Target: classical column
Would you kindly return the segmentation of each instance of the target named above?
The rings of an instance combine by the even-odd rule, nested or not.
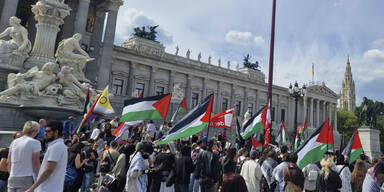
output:
[[[104,34],[104,42],[102,52],[101,62],[99,68],[97,82],[97,86],[99,89],[103,89],[108,85],[110,77],[112,64],[112,56],[113,52],[115,35],[117,16],[119,7],[123,4],[123,2],[119,0],[117,1],[109,1],[108,13],[107,22]]]
[[[218,81],[217,86],[218,84],[217,90],[218,94],[217,92],[216,106],[216,110],[215,110],[217,114],[221,109],[221,107],[220,109],[222,99],[221,92],[222,82]]]
[[[203,77],[202,93],[202,97],[200,98],[204,99],[207,95],[206,87],[208,80],[206,77]]]
[[[74,26],[74,33],[81,33],[84,37],[86,30],[86,26],[88,17],[88,13],[90,2],[90,0],[79,0]]]
[[[3,32],[9,25],[9,18],[12,16],[16,15],[16,11],[18,6],[19,0],[4,0],[3,5],[3,7],[1,11],[0,20],[0,32]]]
[[[95,60],[88,62],[86,66],[86,75],[88,79],[92,82],[94,82],[98,79],[96,79],[100,63],[100,53],[101,43],[104,25],[105,15],[105,10],[100,8],[97,9],[96,14],[94,25],[93,34],[92,34],[90,46],[95,48],[94,49],[91,53],[90,51],[90,56],[95,59]]]
[[[248,90],[249,92],[248,88],[245,87],[244,90],[243,107],[244,105],[242,112],[243,110],[243,114],[245,114],[247,112],[248,108]]]
[[[333,121],[334,125],[333,127],[334,131],[337,131],[337,105],[335,104],[333,104],[334,112],[334,123]]]
[[[256,113],[259,108],[259,100],[258,102],[259,96],[258,97],[259,93],[258,95],[259,91],[257,90],[256,89],[255,100],[255,108],[256,110],[255,111]]]
[[[235,105],[235,101],[236,103],[235,99],[236,85],[235,84],[231,84],[231,93],[230,104],[230,108],[234,107]]]
[[[328,103],[327,107],[328,109],[328,116],[331,122],[332,116],[331,107],[331,103]]]
[[[64,24],[64,18],[70,14],[70,8],[65,4],[57,1],[55,4],[47,3],[44,1],[39,1],[34,5],[32,5],[32,11],[36,17],[34,17],[38,22],[36,25],[37,31],[33,47],[30,56],[24,64],[24,68],[28,69],[36,66],[41,68],[44,63],[49,62],[55,62],[54,53],[57,34],[60,30],[59,26]]]
[[[187,80],[186,85],[185,93],[187,108],[190,109],[191,109],[191,83],[192,75],[188,74],[187,76]]]
[[[320,125],[320,100],[317,99],[316,102],[316,113],[317,111],[316,118],[316,127],[319,127]]]
[[[323,122],[327,119],[326,114],[326,106],[327,102],[325,101],[323,101]]]
[[[150,70],[150,73],[148,90],[147,93],[148,91],[148,96],[154,96],[154,84],[155,74],[157,70],[157,68],[152,66]]]
[[[314,123],[313,112],[314,114],[313,107],[314,107],[313,104],[313,98],[309,98],[310,100],[310,124],[312,127],[313,129],[314,127]]]
[[[307,96],[304,96],[303,99],[303,123],[307,120],[308,122],[307,117]]]
[[[128,84],[127,93],[128,98],[132,98],[134,93],[135,87],[135,80],[134,75],[135,77],[135,72],[136,64],[132,62],[131,62],[129,70]]]
[[[174,71],[169,71],[169,75],[168,88],[168,92],[173,92],[174,77],[176,74],[176,72]]]
[[[281,117],[282,119],[280,109],[280,95],[277,95],[276,103],[275,114],[275,121],[276,123],[280,123],[281,121]]]

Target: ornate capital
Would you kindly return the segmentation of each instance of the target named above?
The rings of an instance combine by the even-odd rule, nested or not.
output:
[[[119,10],[117,9],[119,9],[122,4],[123,6],[123,1],[121,0],[109,0],[108,3],[108,10],[117,11]]]

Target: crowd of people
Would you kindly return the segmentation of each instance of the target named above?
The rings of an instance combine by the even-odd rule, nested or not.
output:
[[[253,148],[251,142],[247,141],[242,145],[228,142],[225,134],[216,135],[211,138],[201,135],[194,135],[189,138],[178,140],[166,145],[157,146],[154,142],[164,136],[172,125],[168,123],[162,124],[158,129],[153,121],[132,125],[116,138],[113,133],[120,123],[118,118],[110,120],[99,120],[92,124],[88,124],[77,133],[73,117],[63,122],[46,122],[43,118],[39,122],[27,121],[24,126],[22,131],[15,134],[9,148],[0,149],[0,191],[17,192],[31,191],[46,192],[87,192],[94,191],[109,192],[209,192],[284,191],[288,192],[311,191],[331,192],[335,191],[350,192],[375,192],[380,190],[384,180],[384,159],[373,159],[369,161],[363,153],[353,164],[349,164],[349,158],[337,152],[327,152],[322,160],[316,163],[311,163],[300,169],[297,165],[298,155],[287,146],[276,147],[271,144],[260,151]]]

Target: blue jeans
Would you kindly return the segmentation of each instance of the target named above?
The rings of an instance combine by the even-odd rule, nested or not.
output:
[[[83,179],[80,192],[90,192],[90,188],[93,182],[94,176],[94,172],[92,171],[90,172],[84,173]]]
[[[195,179],[194,173],[192,173],[190,179],[189,188],[189,192],[199,192],[199,183],[198,179]]]
[[[0,192],[6,192],[7,190],[7,180],[1,180],[0,178]]]

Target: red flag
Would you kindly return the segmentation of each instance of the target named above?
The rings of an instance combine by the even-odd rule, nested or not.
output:
[[[264,108],[262,116],[262,123],[264,127],[265,135],[265,139],[264,146],[267,146],[269,144],[270,134],[271,117],[270,106],[270,100],[268,100],[268,104],[267,107]]]
[[[120,123],[120,124],[113,133],[113,136],[117,137],[116,136],[118,135],[125,123],[126,122],[124,122]]]
[[[230,128],[228,129],[232,130],[232,121],[234,108],[227,110],[219,113],[210,118],[210,125],[208,126],[215,128]]]
[[[252,144],[255,149],[260,149],[261,146],[262,148],[262,143],[261,143],[258,141],[252,136],[251,138]]]
[[[138,96],[138,98],[143,98],[143,96],[144,90],[140,92]]]

